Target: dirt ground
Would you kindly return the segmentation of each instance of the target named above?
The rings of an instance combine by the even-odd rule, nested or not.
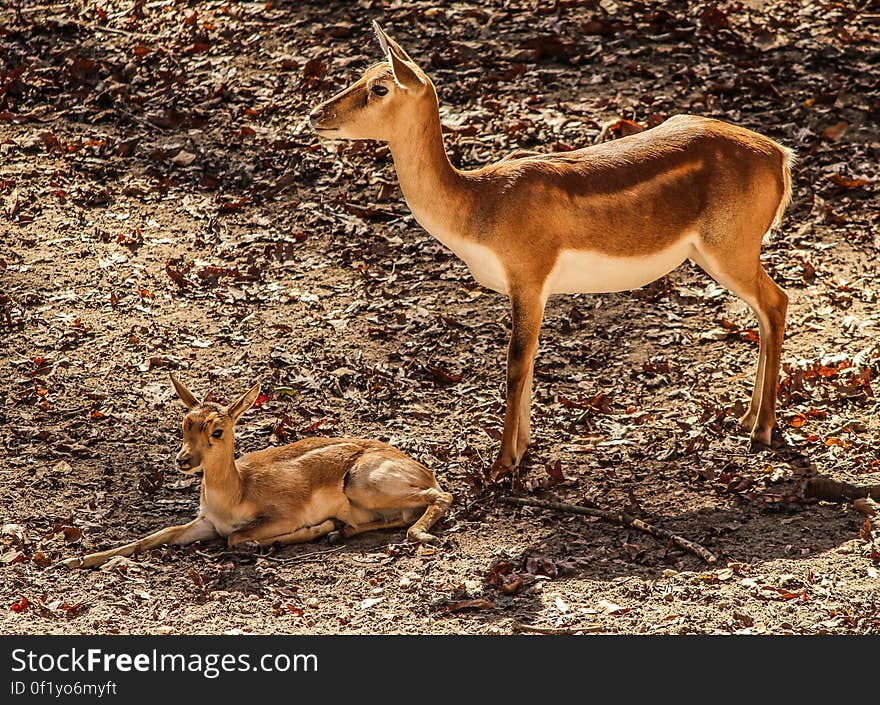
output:
[[[0,631],[7,633],[554,633],[878,633],[878,547],[869,521],[849,504],[819,503],[803,496],[804,479],[816,473],[861,485],[880,483],[880,418],[872,378],[878,372],[878,115],[876,14],[832,2],[471,2],[247,3],[108,0],[104,2],[29,2],[0,12],[0,327],[3,333],[0,366],[0,521]],[[377,18],[423,66],[437,84],[452,162],[474,168],[517,148],[565,150],[634,129],[688,111],[754,128],[798,150],[795,195],[783,226],[764,250],[765,266],[791,296],[780,388],[780,448],[753,452],[735,422],[750,394],[757,355],[756,325],[747,307],[689,264],[641,291],[553,298],[548,306],[536,371],[533,447],[516,488],[488,489],[482,479],[498,448],[508,316],[505,298],[476,285],[464,265],[416,225],[400,195],[388,149],[374,143],[320,143],[306,124],[308,111],[381,57],[368,27]],[[400,531],[370,533],[345,542],[233,552],[218,542],[155,550],[109,570],[70,571],[52,564],[195,516],[199,482],[173,469],[183,409],[167,381],[171,369],[194,389],[226,402],[259,379],[266,395],[240,422],[237,447],[243,452],[312,435],[354,435],[388,440],[429,466],[456,498],[433,549],[406,544]],[[499,494],[512,492],[631,513],[703,545],[721,558],[715,567],[643,533],[591,519],[501,504]]]

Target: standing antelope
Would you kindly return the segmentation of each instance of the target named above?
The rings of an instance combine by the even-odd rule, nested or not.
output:
[[[164,544],[182,544],[223,536],[231,547],[246,542],[287,544],[305,542],[334,532],[337,521],[343,523],[339,535],[346,537],[373,530],[407,526],[421,515],[407,530],[407,539],[423,543],[436,543],[437,538],[427,532],[451,505],[452,495],[440,489],[431,471],[395,448],[379,441],[345,438],[307,438],[285,446],[271,448],[234,457],[234,425],[241,414],[252,406],[260,391],[259,382],[227,407],[198,399],[172,374],[170,378],[181,400],[190,409],[183,421],[183,445],[175,460],[182,473],[191,474],[202,469],[199,515],[193,521],[161,530],[120,547],[63,561],[68,567],[90,567],[103,564],[113,556],[129,556]]]
[[[622,139],[564,153],[517,152],[494,164],[470,172],[453,168],[444,149],[435,86],[404,50],[375,23],[374,28],[386,60],[367,69],[359,80],[311,111],[311,124],[321,137],[387,141],[406,201],[420,224],[466,263],[477,282],[509,297],[512,310],[512,330],[507,359],[506,407],[500,453],[493,467],[496,478],[519,464],[530,442],[530,409],[533,366],[545,305],[549,295],[580,292],[613,292],[645,286],[690,259],[751,306],[759,322],[760,350],[753,396],[741,423],[751,431],[752,442],[769,445],[774,424],[778,374],[788,296],[761,267],[761,239],[781,219],[791,196],[791,151],[756,132],[707,118],[679,114],[654,128]]]

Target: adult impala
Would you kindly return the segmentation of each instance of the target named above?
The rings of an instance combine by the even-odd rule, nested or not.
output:
[[[767,274],[759,261],[762,238],[781,219],[791,196],[791,151],[755,132],[708,118],[680,114],[642,133],[570,152],[546,154],[519,152],[472,172],[454,168],[444,149],[435,86],[405,51],[374,22],[374,28],[386,60],[367,69],[359,80],[311,111],[311,124],[321,137],[387,141],[405,198],[417,221],[466,263],[477,282],[509,297],[512,310],[512,333],[508,350],[504,431],[493,474],[497,477],[519,464],[530,442],[530,409],[533,366],[546,301],[550,295],[580,292],[611,292],[637,288],[656,280],[689,259],[746,302],[758,317],[760,349],[752,401],[741,422],[750,431],[753,443],[769,445],[774,424],[778,375],[788,296]]]

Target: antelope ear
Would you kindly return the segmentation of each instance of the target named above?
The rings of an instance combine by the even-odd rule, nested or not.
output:
[[[383,54],[387,55],[390,49],[389,39],[376,20],[372,20],[372,27]]]
[[[397,57],[393,50],[389,50],[387,54],[388,61],[391,66],[395,81],[398,85],[407,90],[418,90],[424,87],[425,83],[416,70],[414,65]]]
[[[425,83],[418,71],[416,64],[400,46],[382,30],[380,26],[374,20],[373,27],[383,52],[391,66],[396,83],[404,89],[419,89],[424,87]]]
[[[374,19],[372,26],[383,53],[386,55],[392,50],[398,57],[415,65],[415,63],[402,47],[382,29],[378,23]]]
[[[241,414],[250,409],[260,392],[262,386],[258,381],[254,386],[239,397],[227,408],[226,413],[235,421]]]
[[[199,402],[193,393],[172,373],[170,373],[170,379],[181,401],[190,409],[191,409],[199,405]]]

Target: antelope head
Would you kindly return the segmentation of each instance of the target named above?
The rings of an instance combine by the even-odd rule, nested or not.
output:
[[[198,401],[194,394],[171,373],[171,381],[178,395],[189,410],[182,422],[182,446],[176,457],[177,468],[185,474],[192,474],[201,469],[219,464],[229,465],[234,459],[234,425],[241,414],[252,406],[260,392],[259,382],[226,407],[207,401]]]
[[[423,115],[436,115],[438,103],[436,91],[432,83],[398,43],[385,33],[374,21],[373,28],[386,60],[367,68],[359,80],[315,108],[310,114],[311,125],[320,136],[329,138],[368,139],[387,141],[421,123]]]

